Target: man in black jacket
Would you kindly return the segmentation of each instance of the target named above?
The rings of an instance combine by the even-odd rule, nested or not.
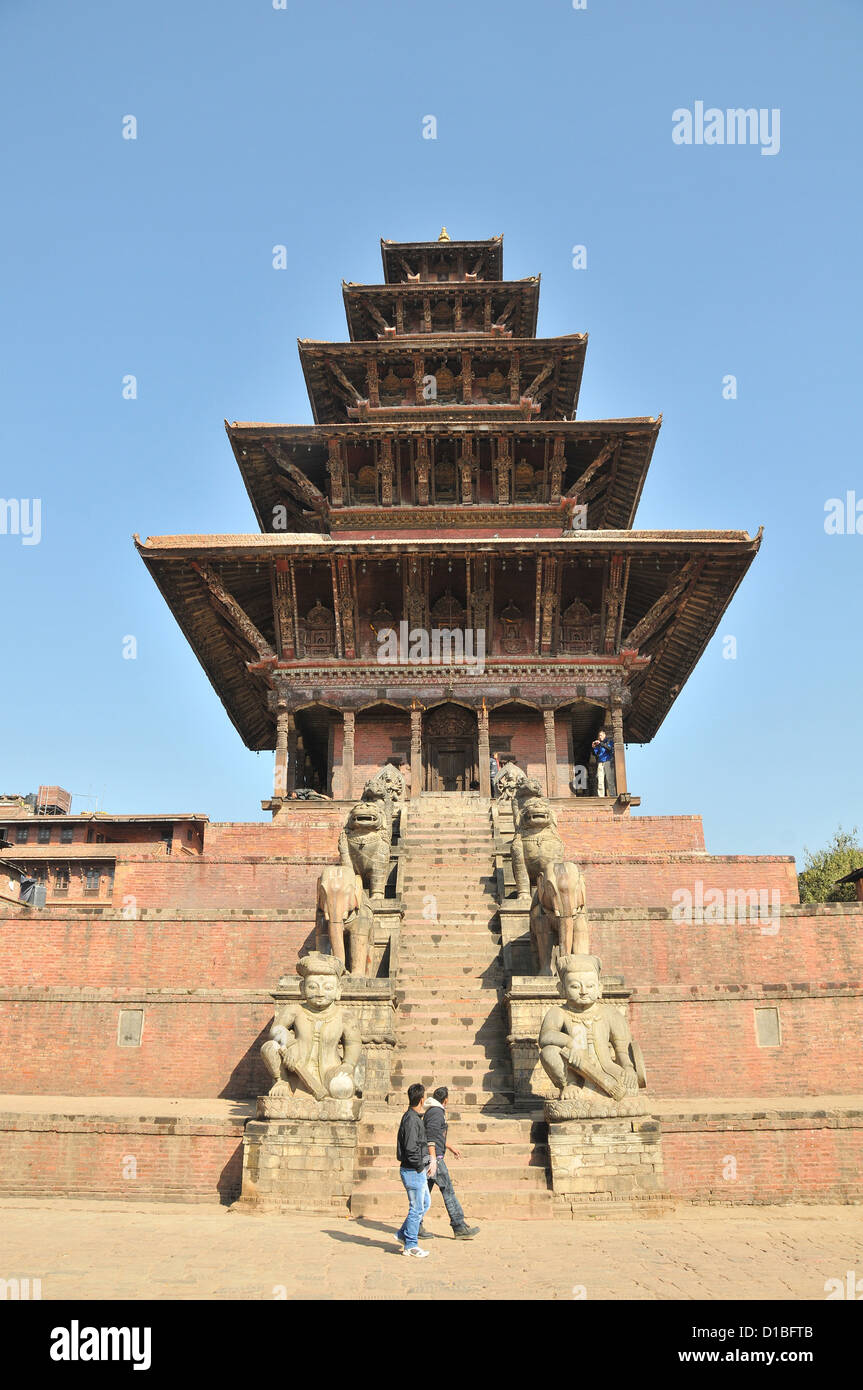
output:
[[[400,1176],[409,1198],[408,1213],[395,1239],[404,1246],[402,1255],[422,1258],[427,1256],[429,1252],[418,1247],[418,1234],[422,1219],[430,1204],[428,1179],[435,1176],[437,1164],[434,1146],[427,1139],[422,1117],[425,1101],[425,1088],[418,1082],[408,1088],[409,1108],[402,1117],[397,1137],[397,1157],[400,1167]]]
[[[446,1115],[448,1087],[438,1087],[427,1103],[423,1118],[426,1137],[436,1156],[436,1171],[429,1174],[429,1187],[433,1188],[436,1183],[443,1198],[455,1238],[468,1239],[478,1234],[479,1228],[467,1225],[462,1207],[455,1193],[445,1158],[447,1150],[456,1158],[460,1157],[459,1151],[446,1143],[448,1126]]]

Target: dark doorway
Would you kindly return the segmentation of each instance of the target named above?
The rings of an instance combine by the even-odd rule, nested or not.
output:
[[[475,783],[478,775],[476,761],[477,753],[476,716],[474,711],[449,703],[431,709],[424,722],[425,790],[432,792],[467,792]]]
[[[469,789],[472,778],[473,768],[472,750],[468,741],[430,740],[430,780],[429,791],[461,792]]]

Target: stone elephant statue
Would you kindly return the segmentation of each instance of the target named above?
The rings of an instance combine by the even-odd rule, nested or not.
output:
[[[588,955],[589,944],[584,877],[577,865],[569,861],[552,863],[538,873],[530,906],[530,931],[538,962],[538,970],[541,975],[552,975],[555,956]]]
[[[335,956],[355,976],[368,976],[371,972],[371,961],[374,938],[374,917],[364,891],[361,877],[353,868],[342,865],[331,865],[324,868],[317,882],[316,903],[315,946],[317,951]]]

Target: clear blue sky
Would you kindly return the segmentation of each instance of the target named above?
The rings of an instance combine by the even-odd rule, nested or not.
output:
[[[857,413],[860,376],[860,83],[863,16],[859,3],[746,0],[592,0],[579,12],[568,1],[330,1],[212,0],[207,5],[5,0],[0,13],[4,287],[0,496],[43,500],[41,544],[0,534],[0,575],[6,620],[0,791],[29,791],[43,781],[98,795],[108,811],[202,810],[215,819],[256,819],[271,785],[271,755],[246,751],[132,546],[131,534],[254,531],[253,515],[223,432],[222,418],[309,421],[295,338],[345,338],[339,280],[380,281],[378,238],[485,237],[504,231],[506,275],[543,274],[539,333],[590,332],[580,417],[664,414],[665,421],[636,523],[641,527],[767,528],[762,550],[710,647],[652,745],[630,751],[630,783],[647,813],[702,812],[712,852],[800,852],[859,822],[861,646],[851,606],[859,594],[863,536],[824,534],[824,501],[863,486]],[[781,151],[770,157],[755,147],[673,144],[672,111],[695,105],[781,109]],[[722,659],[721,635],[737,636],[738,659]],[[124,374],[138,377],[138,400],[121,399]],[[288,270],[271,268],[274,244],[287,245]],[[587,270],[571,268],[572,245],[587,246]],[[421,138],[423,116],[438,118],[438,140]],[[724,375],[738,377],[738,400],[722,399]],[[138,140],[121,139],[122,118],[137,117]],[[121,657],[126,634],[138,638],[138,659]]]

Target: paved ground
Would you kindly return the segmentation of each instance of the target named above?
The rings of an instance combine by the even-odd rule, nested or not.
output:
[[[845,1279],[850,1269],[863,1278],[863,1209],[857,1207],[683,1208],[655,1217],[586,1218],[573,1221],[486,1222],[474,1242],[455,1242],[440,1215],[426,1223],[439,1235],[427,1243],[431,1257],[421,1261],[403,1259],[385,1223],[305,1216],[277,1217],[247,1216],[219,1207],[146,1203],[23,1200],[0,1199],[3,1278],[42,1278],[42,1299],[82,1298],[249,1299],[306,1296],[328,1299],[394,1300],[416,1293],[425,1298],[622,1299],[824,1299],[826,1279]]]

